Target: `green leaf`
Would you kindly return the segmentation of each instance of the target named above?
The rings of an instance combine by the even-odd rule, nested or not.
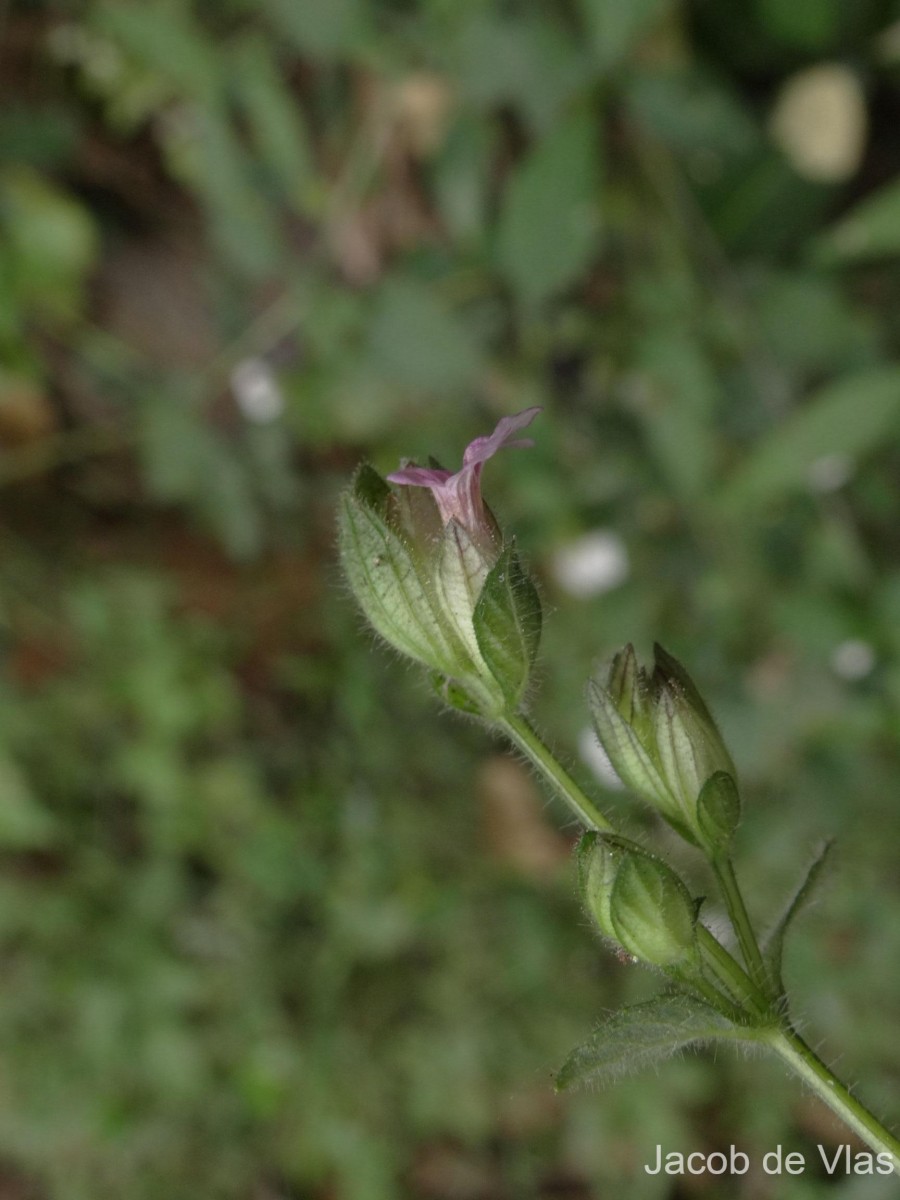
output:
[[[782,914],[764,940],[762,946],[763,958],[771,976],[782,986],[782,963],[785,937],[789,928],[798,915],[806,908],[820,879],[833,843],[829,840],[823,846],[809,867],[802,882],[788,902]]]
[[[145,67],[170,81],[186,95],[203,100],[209,99],[218,89],[223,75],[221,61],[213,39],[208,37],[193,16],[189,5],[157,3],[139,4],[108,4],[94,6],[93,18],[100,30],[112,36],[119,46]]]
[[[253,166],[223,105],[212,102],[197,112],[199,137],[186,148],[178,170],[202,200],[208,212],[211,227],[223,251],[234,265],[253,278],[271,270],[282,261],[280,234],[271,211],[263,201],[253,182]]]
[[[859,203],[819,239],[816,248],[816,259],[824,265],[838,265],[900,254],[900,178],[895,178]]]
[[[670,6],[669,0],[628,0],[627,4],[619,0],[580,0],[580,7],[594,53],[601,66],[607,69],[625,57],[648,27]]]
[[[0,848],[18,850],[41,848],[52,843],[56,822],[40,805],[25,775],[11,757],[0,751]]]
[[[374,369],[395,383],[414,390],[444,395],[463,392],[475,383],[482,364],[481,352],[465,323],[442,300],[436,290],[411,279],[396,278],[386,281],[377,298],[369,334],[369,350]]]
[[[581,111],[541,140],[516,170],[506,189],[498,225],[496,250],[499,268],[517,297],[525,305],[532,308],[575,282],[584,272],[597,248],[598,232],[597,196],[599,172],[597,141],[600,129],[587,111]]]
[[[530,131],[547,131],[559,118],[566,106],[580,90],[590,86],[591,64],[584,46],[575,39],[562,14],[550,12],[550,6],[523,8],[503,15],[500,5],[456,6],[461,10],[468,7],[472,10],[463,20],[450,54],[459,91],[466,101],[483,110],[501,107],[515,110]]]
[[[664,1060],[689,1045],[719,1039],[744,1039],[752,1037],[752,1031],[734,1023],[705,1002],[682,994],[664,994],[644,1003],[616,1011],[604,1020],[585,1043],[573,1051],[557,1076],[556,1085],[558,1090],[589,1083],[606,1083]]]
[[[531,579],[521,566],[514,544],[509,542],[486,579],[474,610],[473,621],[478,647],[485,662],[498,682],[509,705],[515,708],[523,696],[538,649],[542,623],[540,600]]]
[[[496,151],[496,129],[484,121],[470,116],[457,119],[449,131],[433,166],[433,189],[443,220],[455,241],[465,243],[481,238],[487,225],[491,199],[492,165]]]
[[[15,309],[32,309],[44,316],[65,321],[77,316],[83,304],[85,280],[99,249],[97,230],[89,213],[72,197],[29,168],[12,166],[0,172],[0,239],[5,245],[3,290],[12,294]]]
[[[308,134],[299,100],[291,93],[280,70],[272,46],[258,36],[248,36],[237,45],[235,55],[235,84],[249,123],[250,132],[260,154],[294,210],[302,214],[309,212],[314,171]]]
[[[726,487],[720,498],[722,506],[734,512],[744,512],[779,499],[789,491],[807,486],[809,468],[819,459],[832,454],[860,458],[883,441],[894,437],[900,424],[900,369],[893,366],[857,372],[843,377],[820,391],[765,438]]]
[[[356,49],[364,43],[369,32],[369,6],[362,0],[262,0],[261,9],[276,31],[303,53],[329,60]]]
[[[824,51],[840,33],[841,18],[844,7],[842,0],[794,0],[789,5],[780,0],[757,0],[760,18],[771,35],[786,45],[808,51]]]
[[[699,341],[655,321],[638,343],[636,363],[640,385],[635,391],[634,408],[642,422],[648,444],[680,496],[689,501],[698,499],[706,493],[715,463],[716,436],[715,413],[720,386],[713,369],[711,358]]]

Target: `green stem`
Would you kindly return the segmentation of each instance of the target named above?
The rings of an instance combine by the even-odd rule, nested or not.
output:
[[[545,777],[586,828],[606,832],[614,832],[614,827],[555,757],[524,717],[516,714],[501,719],[498,724],[513,742],[530,760]]]
[[[696,927],[700,948],[707,965],[735,998],[743,1008],[749,1005],[755,1016],[775,1020],[770,1003],[765,995],[740,965],[707,928],[698,922]]]
[[[778,1014],[777,1005],[735,876],[730,860],[715,865],[750,973],[746,971],[706,928],[698,922],[697,933],[704,961],[719,981],[758,1024],[755,1031],[748,1030],[748,1038],[764,1042],[875,1152],[887,1155],[896,1173],[900,1175],[900,1141],[875,1118]],[[504,718],[498,725],[547,779],[581,822],[590,829],[614,833],[614,827],[553,755],[524,717],[517,715]],[[702,992],[711,985],[702,980],[698,989]],[[710,994],[710,1000],[718,1005],[720,999]],[[697,981],[690,981],[691,986],[698,987]]]
[[[730,858],[726,857],[712,861],[712,866],[723,893],[732,923],[734,927],[743,956],[751,977],[761,992],[768,996],[773,996],[774,989],[763,961],[757,940]]]
[[[746,1012],[742,1005],[738,1004],[728,992],[720,990],[698,970],[690,968],[686,970],[674,970],[671,975],[687,991],[697,993],[713,1007],[736,1024],[744,1024]]]
[[[767,1040],[772,1049],[803,1079],[823,1102],[827,1105],[876,1153],[888,1155],[895,1172],[900,1176],[900,1142],[850,1091],[833,1073],[792,1028],[775,1030]]]

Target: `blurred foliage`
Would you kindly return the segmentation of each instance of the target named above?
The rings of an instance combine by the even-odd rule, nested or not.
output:
[[[654,987],[593,942],[575,906],[564,819],[477,729],[439,713],[410,675],[372,647],[340,589],[333,558],[333,499],[361,457],[387,471],[404,455],[453,461],[500,414],[543,403],[536,449],[492,465],[488,491],[540,574],[548,616],[537,719],[574,758],[582,733],[585,665],[626,641],[667,643],[711,695],[742,771],[748,800],[740,850],[758,917],[771,917],[820,837],[839,838],[833,880],[788,956],[809,1029],[845,1064],[877,1112],[900,1113],[900,918],[895,783],[900,756],[900,367],[900,143],[900,6],[893,0],[634,0],[93,0],[19,3],[2,6],[0,46],[0,460],[4,677],[0,694],[1,1195],[10,1200],[213,1197],[259,1200],[491,1200],[502,1197],[675,1197],[677,1182],[641,1171],[653,1148],[805,1148],[844,1138],[771,1062],[693,1056],[604,1094],[555,1098],[550,1077],[599,1012]],[[556,568],[559,552],[591,530],[615,531],[629,557],[625,582],[576,596]],[[888,1197],[891,1181],[818,1178],[719,1180],[717,1197]],[[611,793],[633,832],[660,833]]]

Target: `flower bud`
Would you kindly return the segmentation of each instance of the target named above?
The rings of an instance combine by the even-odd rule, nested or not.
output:
[[[655,646],[655,667],[651,677],[637,666],[633,649],[630,645],[614,657],[606,687],[593,682],[589,692],[598,737],[623,784],[659,811],[683,836],[715,857],[725,850],[740,817],[735,768],[713,718],[685,669],[659,646]]]
[[[522,568],[513,543],[506,542],[480,494],[480,474],[484,463],[504,445],[528,445],[512,436],[533,419],[536,409],[515,417],[503,419],[490,437],[476,439],[467,449],[462,470],[454,475],[436,466],[425,468],[406,465],[388,479],[403,486],[395,493],[371,467],[362,467],[342,501],[339,517],[339,544],[344,569],[357,600],[376,631],[402,653],[429,667],[440,678],[439,691],[456,706],[492,717],[519,707],[537,651],[541,622],[540,604],[533,584]]]
[[[629,953],[649,964],[665,968],[686,963],[694,957],[696,950],[695,926],[696,908],[683,882],[664,862],[625,839],[612,835],[589,833],[581,841],[578,854],[581,889],[588,909],[603,934],[617,942]]]

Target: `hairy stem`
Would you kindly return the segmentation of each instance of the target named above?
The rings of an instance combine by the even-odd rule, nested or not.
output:
[[[763,961],[759,946],[734,870],[730,857],[724,857],[713,861],[712,866],[725,900],[731,921],[736,933],[743,957],[752,979],[759,989],[767,996],[773,997],[773,986]]]
[[[874,1152],[887,1155],[896,1173],[900,1175],[900,1142],[850,1091],[786,1022],[765,967],[730,860],[715,866],[748,968],[747,972],[705,927],[697,923],[698,941],[705,966],[756,1025],[755,1031],[748,1030],[748,1037],[768,1045]],[[540,771],[582,824],[595,831],[614,832],[614,827],[551,752],[524,717],[515,714],[498,723],[512,741]],[[706,982],[686,981],[703,994],[713,986]],[[722,998],[710,991],[708,998],[720,1008]]]
[[[745,1011],[750,1011],[756,1018],[769,1019],[774,1023],[776,1018],[768,998],[728,951],[707,928],[698,922],[697,927],[698,940],[705,964],[715,975]]]
[[[767,1040],[769,1045],[816,1094],[828,1106],[876,1153],[888,1155],[895,1172],[900,1176],[900,1142],[847,1088],[792,1028],[784,1028],[772,1033]]]
[[[586,828],[604,832],[613,832],[615,828],[556,758],[524,717],[519,714],[503,718],[498,723],[513,743],[528,757]]]

